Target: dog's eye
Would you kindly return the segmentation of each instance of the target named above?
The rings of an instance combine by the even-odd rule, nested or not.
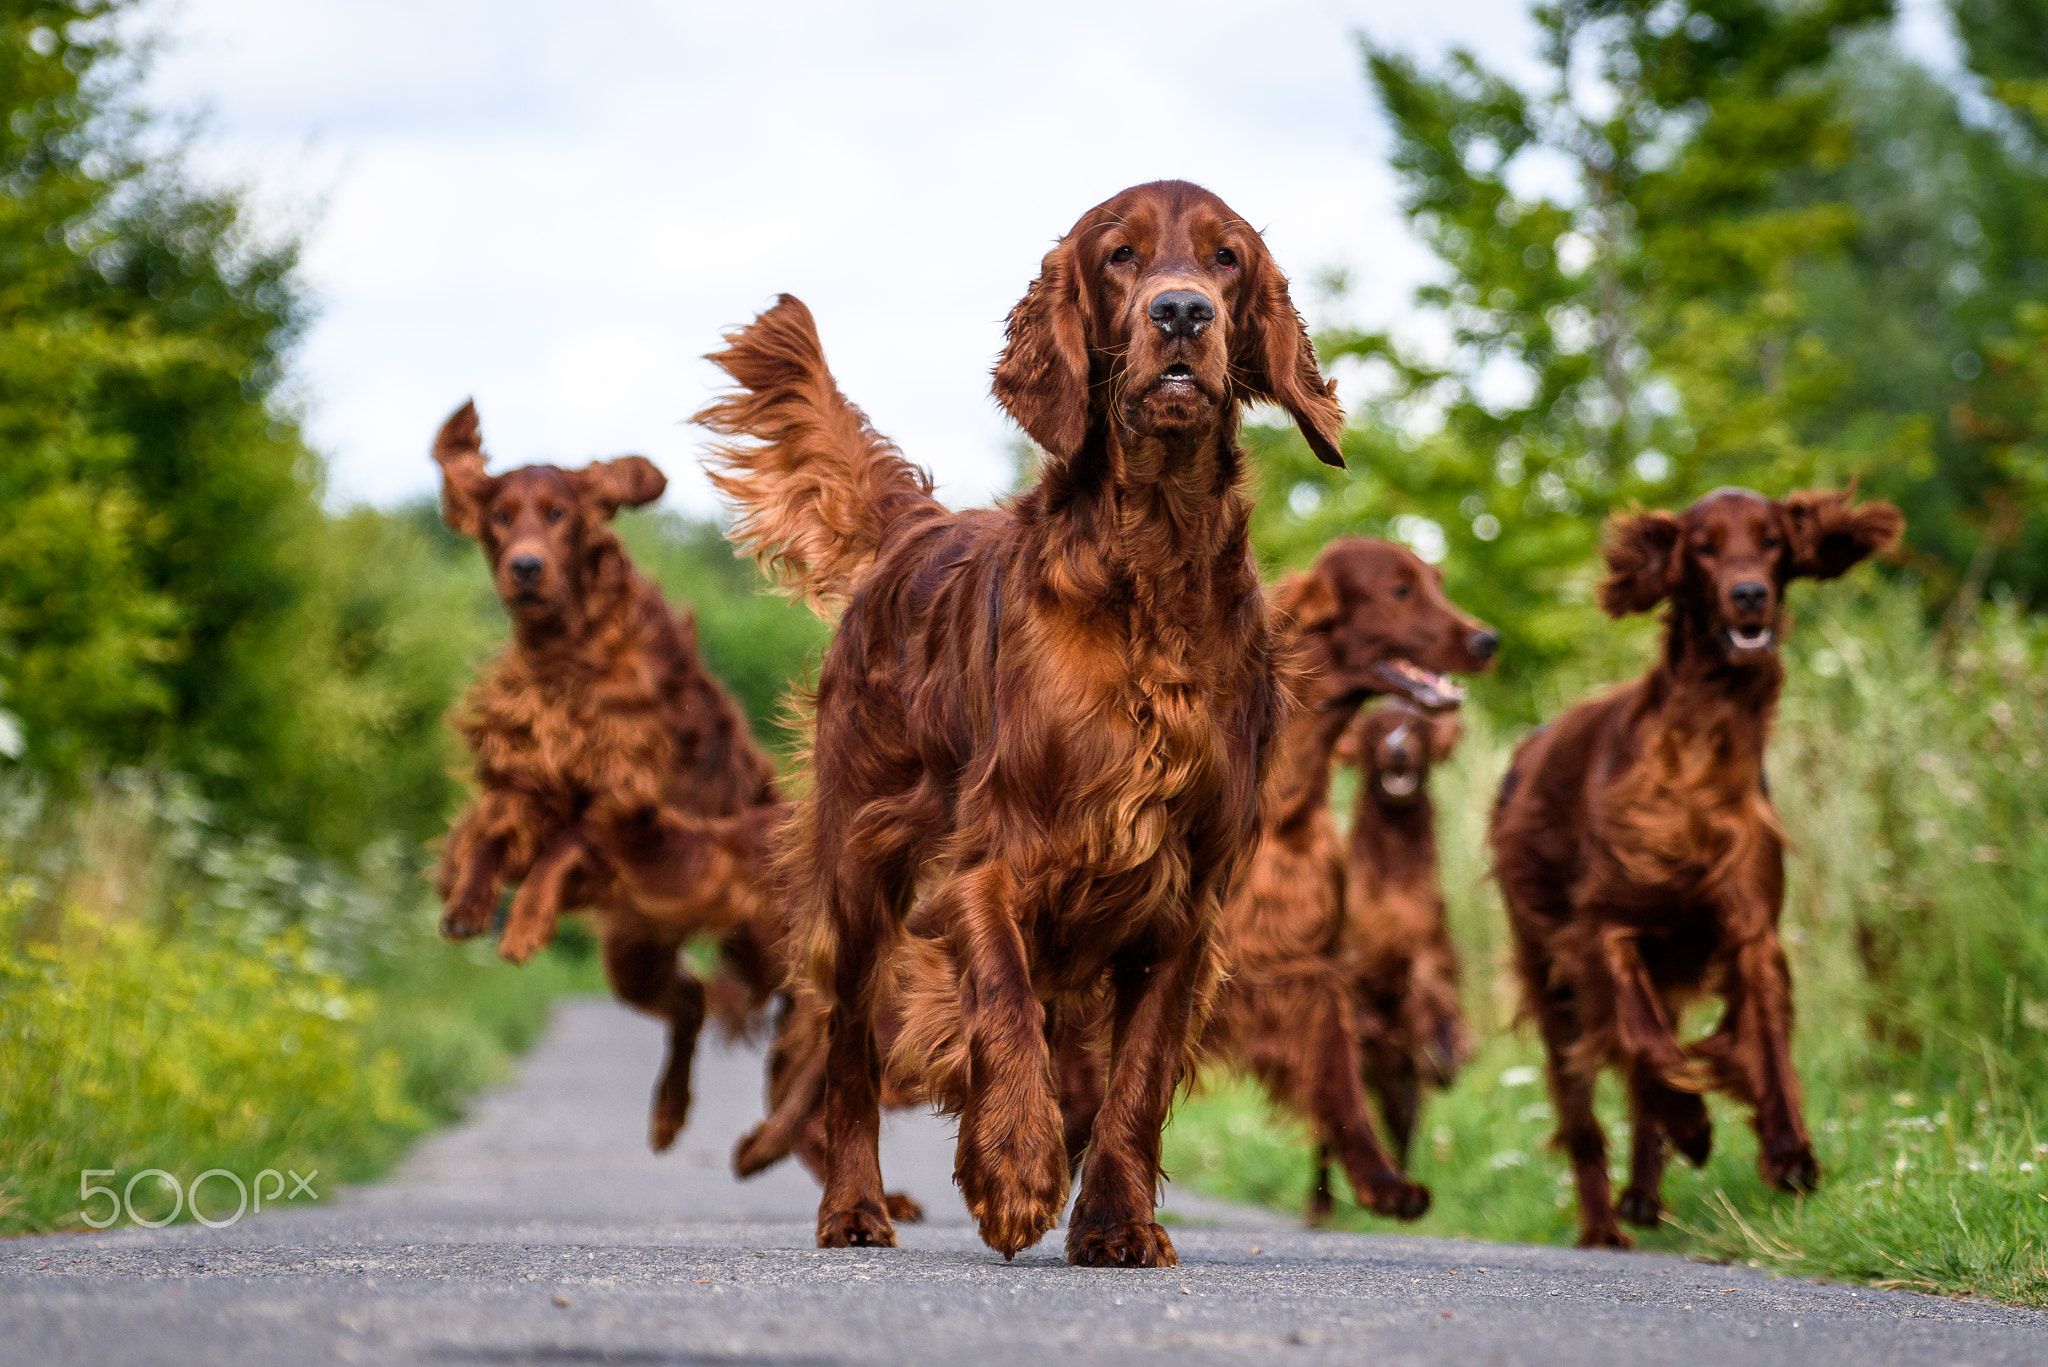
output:
[[[1398,600],[1404,600],[1411,596],[1412,588],[1408,583],[1404,582],[1395,585],[1392,591],[1392,596]]]
[[[1113,250],[1109,257],[1110,264],[1122,264],[1134,260],[1136,256],[1135,250],[1127,244],[1118,247]]]
[[[551,524],[559,524],[566,515],[566,509],[558,505],[549,509],[546,514],[546,521]]]
[[[1761,547],[1767,551],[1775,551],[1781,546],[1780,538],[1773,534],[1767,534],[1762,538]]]
[[[1216,251],[1214,259],[1218,265],[1227,268],[1234,268],[1238,263],[1238,256],[1233,250],[1224,246]]]
[[[493,512],[490,519],[493,524],[500,527],[508,526],[512,520],[512,516],[509,510],[500,508]]]

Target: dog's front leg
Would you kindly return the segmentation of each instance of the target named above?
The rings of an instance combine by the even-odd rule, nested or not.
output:
[[[1802,1192],[1815,1189],[1821,1176],[1803,1117],[1802,1092],[1789,1051],[1792,1016],[1789,972],[1776,930],[1766,926],[1753,932],[1737,947],[1729,990],[1729,1027],[1708,1043],[1728,1046],[1718,1060],[1718,1071],[1734,1085],[1733,1090],[1754,1108],[1754,1122],[1759,1141],[1759,1170],[1765,1181],[1785,1191]]]
[[[1046,1012],[1036,994],[1021,930],[1017,890],[1004,865],[992,860],[960,870],[934,893],[929,916],[946,927],[962,976],[962,1001],[969,1052],[969,1079],[956,1152],[955,1178],[985,1242],[1009,1259],[1054,1228],[1065,1202],[1069,1181],[1063,1120],[1046,1039]]]
[[[1671,1086],[1686,1091],[1702,1091],[1704,1084],[1693,1061],[1685,1055],[1664,1002],[1638,949],[1635,932],[1623,926],[1608,924],[1600,930],[1600,948],[1613,989],[1615,1026],[1622,1051]]]
[[[436,882],[444,905],[439,931],[445,939],[464,940],[478,935],[489,926],[510,843],[504,835],[487,833],[488,817],[482,809],[473,809],[455,827],[447,841]]]
[[[1098,1114],[1067,1238],[1068,1261],[1083,1266],[1167,1267],[1178,1264],[1172,1241],[1153,1215],[1159,1180],[1160,1135],[1189,1046],[1197,987],[1209,967],[1208,947],[1200,938],[1165,961],[1118,966],[1112,974],[1115,995],[1111,1061],[1104,1101]]]
[[[594,855],[578,827],[559,832],[545,845],[528,870],[513,901],[498,946],[499,955],[508,962],[522,965],[551,941],[566,902],[571,879],[588,867]]]

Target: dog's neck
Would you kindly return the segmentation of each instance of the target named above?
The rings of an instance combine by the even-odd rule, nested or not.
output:
[[[1273,769],[1269,778],[1269,827],[1274,830],[1293,829],[1326,807],[1336,745],[1359,708],[1357,703],[1346,704],[1321,696],[1304,696],[1296,704],[1279,737]]]
[[[1210,598],[1219,580],[1243,578],[1246,592],[1257,592],[1249,561],[1249,501],[1241,491],[1243,464],[1232,420],[1198,437],[1171,439],[1129,432],[1116,423],[1098,424],[1076,456],[1051,470],[1035,492],[1041,515],[1064,525],[1051,548],[1066,561],[1067,581],[1076,596],[1107,604],[1139,597],[1163,604]]]
[[[1718,626],[1710,616],[1675,604],[1667,611],[1661,659],[1648,680],[1646,698],[1669,737],[1710,744],[1733,788],[1744,789],[1761,782],[1764,752],[1784,678],[1782,662],[1775,656],[1757,664],[1740,666],[1729,663],[1717,638]]]
[[[1360,766],[1360,791],[1354,805],[1351,838],[1353,876],[1363,876],[1375,891],[1435,885],[1437,864],[1434,813],[1426,772],[1413,800],[1405,803],[1385,801],[1376,790],[1377,778],[1368,766]]]

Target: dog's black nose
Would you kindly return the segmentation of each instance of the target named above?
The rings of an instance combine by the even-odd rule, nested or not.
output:
[[[1490,629],[1481,629],[1473,632],[1468,641],[1468,648],[1471,654],[1481,661],[1491,660],[1497,652],[1499,644],[1499,635]]]
[[[1215,319],[1215,307],[1209,299],[1196,291],[1176,290],[1162,293],[1152,301],[1148,308],[1148,315],[1151,321],[1170,337],[1193,338],[1199,336]]]
[[[1758,610],[1765,606],[1769,596],[1769,588],[1759,581],[1745,581],[1732,587],[1729,592],[1730,601],[1738,610],[1749,612]]]
[[[512,558],[508,563],[507,568],[514,581],[522,585],[531,585],[540,577],[544,568],[543,562],[537,555],[525,554]]]

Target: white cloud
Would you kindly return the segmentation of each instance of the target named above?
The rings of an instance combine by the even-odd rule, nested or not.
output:
[[[702,437],[681,422],[712,393],[713,373],[698,357],[781,289],[802,294],[814,309],[844,386],[957,503],[982,500],[1008,477],[1011,429],[986,394],[1003,318],[1052,240],[1092,203],[1135,181],[1178,175],[1206,183],[1266,230],[1280,261],[1300,282],[1333,265],[1350,269],[1353,313],[1376,325],[1398,318],[1427,260],[1400,222],[1353,30],[1430,54],[1462,42],[1517,70],[1531,61],[1521,0],[1400,8],[1360,0],[1128,7],[1060,0],[1028,7],[713,5],[624,0],[579,7],[470,0],[185,0],[167,13],[170,42],[155,85],[162,103],[211,108],[202,169],[247,183],[284,217],[314,217],[305,269],[324,306],[300,363],[337,497],[386,501],[431,489],[426,445],[440,418],[467,394],[477,397],[495,456],[504,463],[644,450],[671,474],[672,501],[702,511],[714,506],[694,462]]]

